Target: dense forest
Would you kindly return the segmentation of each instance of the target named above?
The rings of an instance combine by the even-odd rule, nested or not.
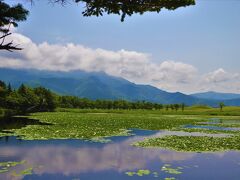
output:
[[[18,89],[13,89],[9,83],[8,85],[4,82],[0,80],[0,108],[13,110],[19,113],[37,112],[46,111],[54,111],[55,107],[70,108],[93,109],[156,109],[160,110],[164,108],[167,110],[171,109],[172,110],[176,110],[180,109],[184,110],[184,104],[177,104],[165,105],[143,101],[132,102],[124,100],[92,100],[85,98],[81,98],[73,96],[62,96],[52,92],[44,87],[37,87],[33,88],[26,86],[23,83]]]

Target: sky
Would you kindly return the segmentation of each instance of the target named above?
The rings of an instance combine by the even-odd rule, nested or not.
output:
[[[161,89],[173,92],[180,91],[186,93],[209,91],[229,92],[240,93],[240,48],[239,44],[240,40],[240,23],[239,19],[240,15],[240,0],[196,0],[196,5],[171,11],[164,10],[158,14],[156,13],[147,13],[143,15],[134,15],[126,18],[124,22],[120,22],[120,16],[114,15],[106,15],[102,17],[83,17],[81,13],[83,6],[72,3],[67,4],[63,7],[59,5],[50,4],[47,0],[35,1],[34,5],[25,2],[24,5],[30,12],[28,19],[20,24],[11,38],[25,48],[23,51],[11,53],[7,52],[0,52],[0,59],[5,60],[0,62],[0,67],[23,68],[33,68],[45,70],[56,70],[69,71],[74,70],[97,71],[103,71],[110,75],[122,77],[136,83],[153,85]],[[15,3],[15,0],[6,0],[6,2]]]

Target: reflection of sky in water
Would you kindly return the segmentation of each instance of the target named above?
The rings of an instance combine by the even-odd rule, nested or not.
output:
[[[240,120],[235,120],[237,119],[233,120],[226,119],[214,118],[209,118],[209,121],[207,122],[200,122],[200,124],[240,124]]]
[[[186,125],[182,127],[192,129],[196,128],[199,129],[215,130],[219,130],[232,131],[239,131],[240,129],[240,128],[235,128],[225,127],[217,126],[203,125],[205,126],[201,125]]]
[[[7,142],[3,137],[0,142],[0,161],[17,161],[26,160],[27,164],[21,165],[26,168],[30,166],[34,166],[34,174],[30,176],[25,176],[24,179],[71,179],[75,178],[84,179],[102,179],[106,180],[125,179],[160,179],[166,177],[175,177],[181,179],[238,179],[240,176],[240,153],[236,152],[218,153],[185,153],[153,148],[151,149],[137,148],[129,145],[133,142],[144,138],[140,136],[132,136],[130,137],[116,137],[112,138],[113,142],[105,144],[86,142],[78,140],[62,140],[40,141],[21,141],[17,140],[13,137],[9,138]],[[127,171],[133,171],[140,169],[148,169],[152,171],[157,171],[161,174],[159,178],[155,178],[151,175],[143,177],[129,177],[124,173]],[[174,166],[179,166],[184,167],[182,175],[167,175],[160,171],[161,167],[166,163],[170,163]],[[0,179],[12,179],[13,177],[9,174],[0,174]],[[136,132],[136,134],[152,135],[151,132]],[[37,166],[42,165],[42,167]]]

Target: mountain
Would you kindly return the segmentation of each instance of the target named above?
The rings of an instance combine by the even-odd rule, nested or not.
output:
[[[235,99],[223,100],[223,102],[227,105],[236,106],[240,106],[240,98]]]
[[[240,94],[226,93],[222,93],[210,91],[209,92],[205,92],[201,93],[191,94],[191,96],[198,98],[208,99],[221,100],[227,100],[240,99]]]
[[[107,99],[112,100],[119,99],[123,99],[131,101],[137,101],[142,100],[159,103],[167,104],[180,103],[184,103],[187,105],[200,104],[204,104],[212,106],[218,106],[219,101],[215,100],[203,99],[195,97],[178,92],[174,93],[170,93],[149,85],[139,85],[128,81],[122,78],[111,76],[103,72],[96,72],[74,71],[69,72],[55,71],[43,71],[31,69],[26,70],[24,69],[16,69],[0,68],[0,79],[8,83],[11,83],[14,88],[19,87],[23,83],[33,87],[39,86],[43,86],[50,89],[55,92],[64,95],[72,95],[80,97],[83,97],[95,100],[96,99]],[[229,101],[226,105],[236,104],[240,106],[240,100],[238,99],[237,101],[233,100]]]

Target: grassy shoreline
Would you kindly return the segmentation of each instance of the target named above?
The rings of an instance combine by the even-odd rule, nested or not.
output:
[[[176,111],[174,110],[170,110],[170,108],[167,112],[166,109],[156,110],[136,109],[138,110],[132,109],[127,110],[119,109],[90,109],[64,108],[58,108],[57,107],[56,112],[67,112],[86,113],[118,113],[125,114],[123,113],[132,114],[143,114],[150,115],[148,114],[168,115],[196,115],[215,116],[240,116],[240,107],[236,106],[231,107],[233,106],[224,107],[223,111],[219,111],[221,110],[219,108],[205,107],[199,106],[201,107],[195,106],[190,106],[192,107],[187,107],[183,110],[185,111],[180,110]]]

